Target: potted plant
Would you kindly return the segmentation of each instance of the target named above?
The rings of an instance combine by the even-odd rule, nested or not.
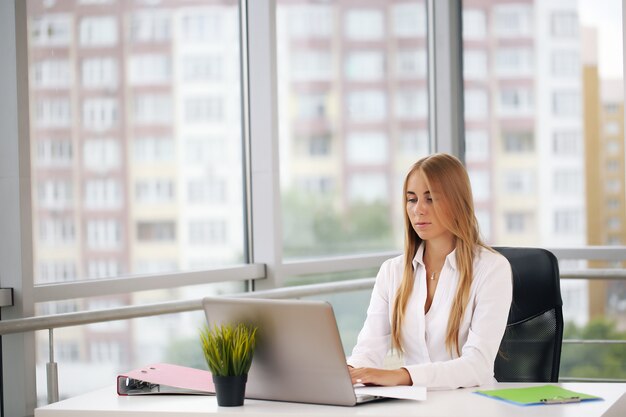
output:
[[[204,326],[200,333],[203,353],[208,366],[211,371],[219,406],[238,406],[243,405],[245,394],[245,387],[247,380],[247,375],[251,365],[256,342],[257,327],[240,323],[234,326],[229,324],[216,325],[212,327]]]

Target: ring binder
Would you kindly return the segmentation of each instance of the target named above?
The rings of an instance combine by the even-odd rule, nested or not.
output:
[[[214,395],[215,389],[212,380],[212,374],[208,371],[176,365],[164,363],[158,363],[124,373],[117,376],[117,394],[122,396],[156,394],[181,394]]]

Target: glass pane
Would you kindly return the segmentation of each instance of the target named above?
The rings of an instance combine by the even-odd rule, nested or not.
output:
[[[383,0],[363,2],[333,0],[321,2],[276,0],[276,11],[278,91],[284,258],[347,254],[402,248],[402,203],[401,189],[405,173],[413,162],[429,153],[428,120],[426,11],[425,1],[389,2]]]
[[[558,247],[596,245],[626,245],[626,208],[624,190],[624,123],[622,1],[569,0],[554,2],[504,2],[493,0],[464,0],[463,5],[463,26],[466,144],[466,162],[472,181],[476,206],[482,233],[487,242],[496,245]],[[625,324],[626,283],[614,281],[563,280],[561,284],[567,330],[564,338],[624,338]],[[624,351],[623,346],[565,345],[563,351],[562,377],[610,377],[617,374],[609,372],[613,349]],[[568,260],[561,263],[561,270],[620,267],[620,263],[592,262]],[[595,349],[603,354],[603,365],[575,368],[574,363],[589,363],[584,356]],[[623,377],[623,366],[614,368]]]
[[[205,0],[196,2],[28,0],[28,45],[31,116],[30,120],[35,284],[167,272],[188,271],[245,262],[242,172],[239,2],[235,0]],[[61,398],[113,383],[116,373],[143,365],[148,361],[168,361],[187,364],[184,352],[176,348],[179,338],[193,338],[203,317],[190,320],[189,314],[81,326],[55,331],[56,359],[59,364]],[[231,283],[37,304],[35,314],[44,315],[151,303],[245,290],[243,283]],[[47,332],[37,332],[39,399],[45,399],[45,363],[48,357]],[[80,376],[87,374],[98,376],[87,384]]]
[[[245,262],[242,173],[239,11],[238,0],[209,0],[190,2],[121,1],[28,0],[31,151],[35,283],[44,283],[161,272],[184,271]]]

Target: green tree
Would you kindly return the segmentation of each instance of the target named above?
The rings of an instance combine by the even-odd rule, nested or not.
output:
[[[560,369],[560,376],[564,377],[626,379],[626,348],[624,344],[563,344]],[[564,339],[626,340],[626,332],[618,331],[614,322],[603,318],[590,321],[587,325],[580,327],[572,323],[567,323],[564,330]]]
[[[296,257],[312,255],[328,255],[358,251],[372,251],[391,248],[393,244],[392,227],[388,204],[379,201],[366,203],[361,201],[353,202],[343,211],[335,206],[333,197],[314,194],[307,194],[297,190],[289,190],[283,193],[283,231],[284,253],[286,257]]]
[[[195,338],[191,337],[171,340],[166,350],[165,357],[166,362],[199,369],[208,370],[206,362],[203,355],[202,348],[199,336]]]

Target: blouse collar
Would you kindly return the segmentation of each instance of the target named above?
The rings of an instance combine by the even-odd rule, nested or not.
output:
[[[423,260],[423,256],[425,247],[425,243],[423,241],[418,248],[417,252],[413,259],[412,263],[413,265],[413,269],[416,270],[418,264],[425,268],[425,265]],[[448,264],[451,268],[455,270],[457,269],[456,256],[456,248],[447,255],[444,264]]]

